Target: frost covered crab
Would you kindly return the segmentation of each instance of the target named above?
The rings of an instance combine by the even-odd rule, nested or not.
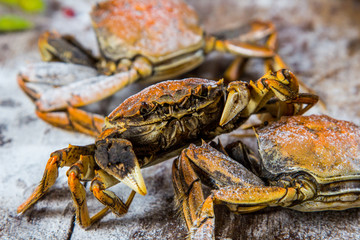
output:
[[[253,22],[249,30],[242,34],[239,29],[231,30],[210,36],[205,34],[198,22],[197,13],[182,0],[115,0],[101,2],[95,5],[91,13],[92,23],[96,34],[101,56],[96,57],[71,36],[62,36],[54,32],[46,32],[39,39],[40,52],[44,61],[51,61],[52,63],[42,63],[30,64],[20,71],[18,78],[19,86],[35,101],[37,115],[42,119],[56,126],[85,133],[96,136],[100,133],[104,121],[103,116],[96,116],[95,121],[91,127],[88,122],[81,125],[72,123],[74,118],[94,119],[94,115],[81,111],[68,111],[67,107],[78,108],[100,100],[110,96],[127,85],[142,79],[152,81],[171,79],[196,67],[204,61],[206,55],[213,51],[227,52],[237,56],[266,58],[266,69],[275,71],[283,68],[287,68],[285,64],[274,51],[276,44],[276,31],[272,23],[264,22]]]
[[[279,120],[256,130],[259,158],[245,145],[241,142],[236,142],[228,145],[225,149],[220,145],[216,146],[222,153],[204,142],[201,146],[193,145],[182,151],[181,155],[173,164],[173,181],[177,199],[184,215],[189,232],[189,237],[193,239],[214,239],[215,218],[214,211],[214,205],[219,204],[227,205],[230,210],[237,213],[246,213],[256,211],[269,206],[280,206],[304,212],[331,210],[341,210],[360,207],[360,128],[351,122],[336,120],[324,115],[313,115],[309,116],[299,116],[283,117]],[[208,197],[204,197],[202,184],[208,185],[213,189]]]
[[[251,114],[267,112],[274,116],[301,114],[317,102],[317,96],[298,93],[298,84],[295,76],[287,70],[280,70],[276,72],[269,72],[257,81],[248,83],[236,80],[225,87],[223,81],[215,81],[204,79],[192,78],[162,82],[151,86],[127,99],[114,110],[105,120],[105,125],[102,132],[97,138],[94,144],[83,146],[72,146],[52,153],[47,163],[42,180],[31,196],[18,209],[18,213],[23,213],[41,198],[50,187],[54,184],[58,174],[58,168],[66,166],[70,167],[67,173],[69,186],[76,210],[77,220],[82,227],[87,227],[102,217],[110,210],[117,215],[125,214],[136,192],[144,196],[147,192],[140,168],[150,166],[176,155],[184,148],[193,142],[198,142],[202,139],[211,139],[220,134],[234,130],[247,120]],[[80,181],[91,181],[90,189],[95,197],[106,206],[91,219],[87,209],[85,189]],[[106,189],[122,181],[133,190],[127,201],[123,202],[113,192]]]

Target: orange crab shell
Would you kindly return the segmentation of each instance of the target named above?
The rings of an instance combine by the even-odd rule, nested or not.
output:
[[[199,27],[197,14],[191,7],[181,0],[112,0],[99,3],[93,9],[91,15],[94,27],[97,33],[98,40],[103,53],[108,58],[114,60],[126,57],[131,58],[138,54],[146,56],[154,62],[163,60],[172,56],[186,52],[193,46],[194,50],[203,44],[203,30]]]
[[[309,116],[302,116],[284,117],[279,121],[257,130],[259,149],[265,169],[272,175],[276,175],[282,173],[296,172],[303,171],[310,174],[320,183],[328,183],[336,181],[351,180],[360,174],[360,128],[351,122],[336,120],[324,115],[313,115]]]

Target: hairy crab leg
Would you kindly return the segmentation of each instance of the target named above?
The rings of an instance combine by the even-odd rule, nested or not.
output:
[[[55,182],[58,176],[58,168],[66,166],[70,166],[74,164],[74,163],[78,161],[81,155],[94,155],[95,145],[90,145],[82,147],[80,146],[74,146],[70,145],[69,147],[61,150],[56,151],[51,154],[46,166],[43,176],[39,184],[33,192],[31,196],[22,204],[18,207],[17,212],[19,213],[23,213],[40,199]]]

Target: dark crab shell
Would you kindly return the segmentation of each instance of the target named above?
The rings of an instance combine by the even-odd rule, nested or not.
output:
[[[105,120],[105,126],[102,132],[98,138],[100,140],[107,138],[123,138],[128,140],[132,143],[137,156],[145,156],[158,153],[162,153],[166,154],[175,150],[185,147],[187,142],[196,141],[209,135],[209,131],[213,131],[217,126],[222,112],[220,112],[224,105],[225,92],[222,81],[215,81],[197,78],[189,78],[187,79],[166,81],[153,85],[130,97],[117,107]]]
[[[107,58],[114,61],[123,58],[132,58],[137,55],[141,55],[147,57],[154,63],[166,60],[185,53],[199,49],[204,44],[202,28],[198,25],[198,18],[196,12],[182,0],[113,0],[99,3],[92,9],[91,16],[101,50],[103,55]]]
[[[284,117],[280,120],[257,130],[259,150],[262,160],[262,167],[268,178],[273,178],[281,174],[299,173],[304,172],[313,176],[318,183],[324,184],[339,181],[360,179],[360,128],[351,122],[336,120],[324,115],[312,115],[310,116],[302,116]]]

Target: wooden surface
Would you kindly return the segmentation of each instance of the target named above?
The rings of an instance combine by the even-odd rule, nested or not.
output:
[[[78,33],[77,37],[88,46],[95,46],[95,39],[88,19],[89,1],[84,0],[74,1],[50,1],[46,13],[36,16],[28,16],[36,22],[36,28],[29,31],[0,35],[0,179],[0,239],[183,239],[186,235],[186,228],[183,222],[179,220],[173,206],[173,192],[171,184],[171,161],[143,170],[143,174],[148,188],[148,195],[144,197],[137,195],[127,215],[119,218],[111,214],[87,230],[81,229],[74,221],[72,204],[65,175],[66,169],[60,171],[58,182],[39,203],[22,216],[17,216],[16,209],[32,191],[40,179],[46,162],[51,152],[71,144],[85,145],[94,141],[90,137],[54,128],[39,120],[34,113],[34,106],[16,85],[16,75],[20,67],[29,62],[41,61],[36,44],[38,35],[46,29],[55,29],[62,33]],[[360,1],[318,0],[268,0],[237,1],[233,0],[188,0],[200,15],[200,19],[207,32],[213,32],[243,24],[255,19],[270,20],[274,22],[279,32],[279,52],[288,64],[291,70],[309,86],[315,90],[327,105],[326,112],[317,106],[311,113],[325,113],[333,117],[353,121],[360,126],[360,27]],[[241,215],[236,215],[229,212],[226,207],[220,206],[216,208],[216,234],[218,238],[245,239],[360,239],[360,210],[354,209],[338,212],[303,213],[281,208],[266,209],[256,213]],[[217,59],[224,57],[228,63],[231,57],[211,54],[207,62],[189,75],[210,78],[220,77],[225,62]],[[255,79],[262,75],[261,61],[254,60],[247,66],[245,78]],[[131,92],[137,91],[145,85],[141,84],[135,87],[131,87],[99,106],[108,104],[115,105]],[[89,194],[89,206],[91,213],[95,213],[102,206]],[[120,184],[112,189],[125,198],[129,193],[129,188]],[[77,15],[73,18],[67,18],[64,14],[64,7],[72,7]],[[1,6],[0,13],[12,11]],[[229,136],[222,136],[223,141],[228,141]],[[254,144],[254,139],[246,139],[250,143]]]

